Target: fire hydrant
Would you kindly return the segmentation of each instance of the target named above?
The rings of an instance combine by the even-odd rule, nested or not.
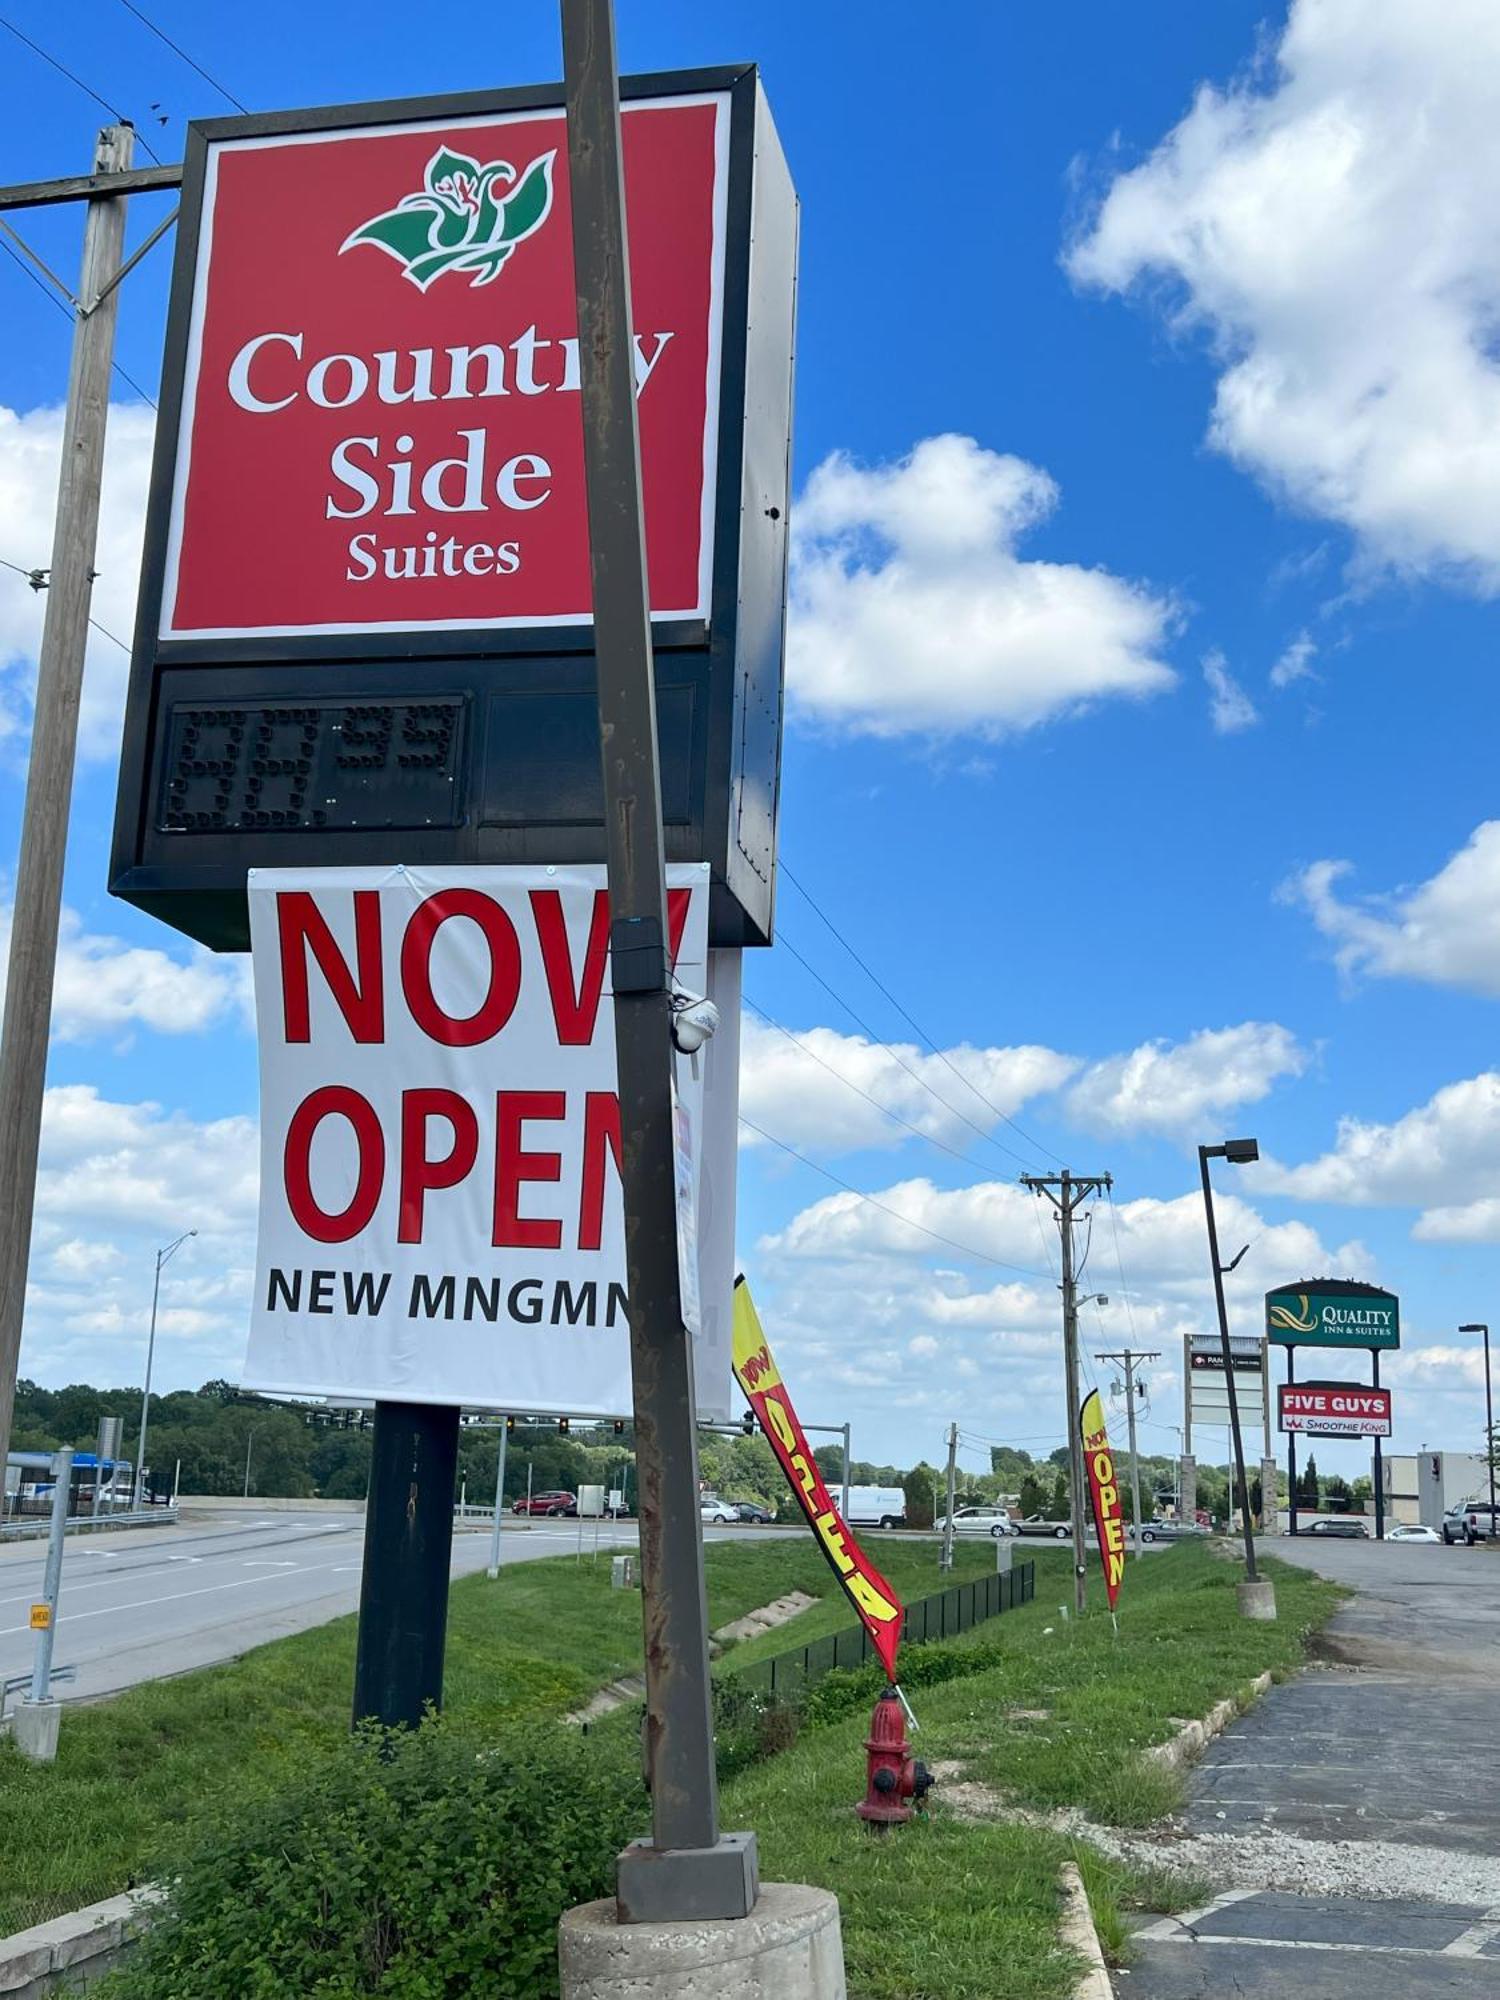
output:
[[[934,1781],[923,1763],[911,1758],[901,1701],[894,1686],[890,1684],[876,1702],[867,1743],[867,1792],[856,1811],[876,1831],[911,1820],[913,1808],[910,1799],[921,1805]]]

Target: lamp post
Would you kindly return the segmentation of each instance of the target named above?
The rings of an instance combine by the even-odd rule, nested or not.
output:
[[[248,1499],[250,1490],[251,1462],[255,1432],[253,1425],[248,1431],[246,1457],[243,1490],[243,1498]]]
[[[1277,1617],[1273,1583],[1257,1574],[1254,1538],[1223,1281],[1246,1254],[1247,1244],[1226,1267],[1220,1261],[1209,1161],[1218,1157],[1236,1165],[1254,1162],[1260,1157],[1255,1139],[1238,1139],[1198,1148],[1206,1220],[1230,1416],[1234,1461],[1246,1556],[1246,1576],[1239,1589],[1239,1604],[1242,1616],[1267,1622]]]
[[[157,1250],[141,1418],[139,1429],[135,1484],[135,1503],[138,1508],[144,1503],[145,1454],[149,1416],[149,1401],[161,1273],[162,1269],[184,1242],[197,1234],[196,1228],[185,1232],[166,1247]]]
[[[1486,1402],[1486,1457],[1487,1461],[1490,1511],[1490,1534],[1493,1539],[1496,1532],[1496,1474],[1494,1458],[1495,1446],[1490,1356],[1489,1327],[1487,1323],[1471,1323],[1460,1326],[1459,1332],[1470,1334],[1477,1332],[1483,1335]]]

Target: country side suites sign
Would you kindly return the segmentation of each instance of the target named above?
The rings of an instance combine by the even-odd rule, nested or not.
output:
[[[1265,1294],[1267,1339],[1280,1345],[1359,1349],[1396,1349],[1400,1346],[1399,1303],[1395,1294],[1356,1281],[1325,1280],[1284,1287]]]
[[[160,619],[163,640],[585,624],[591,604],[565,120],[560,110],[249,137],[213,145],[206,160]],[[631,103],[621,126],[630,206],[636,373],[652,608],[656,618],[708,617],[723,298],[728,102],[721,92]]]
[[[567,125],[557,85],[205,121],[190,126],[123,744],[110,888],[216,949],[248,949],[247,870],[304,866],[590,864],[605,859]],[[622,148],[631,263],[634,364],[667,858],[711,865],[710,943],[735,947],[771,941],[785,638],[797,201],[756,70],[741,66],[622,79]]]

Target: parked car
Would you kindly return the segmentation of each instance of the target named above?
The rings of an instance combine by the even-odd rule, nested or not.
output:
[[[1490,1502],[1486,1499],[1469,1498],[1445,1514],[1441,1538],[1447,1543],[1463,1542],[1471,1546],[1479,1541],[1494,1538],[1500,1521],[1500,1507],[1492,1517]]]
[[[1025,1536],[1039,1536],[1064,1541],[1071,1539],[1073,1531],[1071,1522],[1050,1520],[1038,1513],[1025,1518],[1016,1525],[1018,1534]]]
[[[574,1493],[564,1490],[552,1490],[521,1497],[513,1504],[513,1513],[519,1515],[544,1516],[577,1516],[577,1498]]]
[[[746,1501],[733,1503],[739,1521],[752,1524],[769,1524],[774,1518],[772,1512],[757,1503]]]
[[[1318,1518],[1312,1522],[1307,1532],[1316,1536],[1352,1539],[1368,1539],[1368,1530],[1363,1520],[1353,1517]]]
[[[1202,1535],[1205,1531],[1196,1524],[1173,1518],[1162,1517],[1148,1520],[1140,1524],[1139,1539],[1143,1545],[1179,1540]],[[1126,1531],[1129,1539],[1134,1540],[1137,1536],[1137,1529],[1133,1524],[1129,1524]]]
[[[906,1526],[906,1505],[904,1491],[899,1487],[888,1487],[852,1485],[849,1490],[848,1507],[844,1517],[848,1525],[888,1529]],[[836,1500],[840,1498],[840,1487],[832,1483],[829,1488]]]
[[[1006,1508],[992,1505],[972,1505],[955,1509],[953,1520],[955,1535],[984,1534],[999,1539],[1015,1536],[1018,1532]],[[934,1527],[937,1532],[946,1532],[947,1515],[935,1519]]]
[[[700,1518],[704,1524],[738,1524],[740,1517],[736,1506],[726,1501],[715,1498],[705,1498],[700,1503]]]
[[[1402,1524],[1394,1527],[1388,1533],[1386,1539],[1390,1541],[1413,1542],[1438,1545],[1445,1539],[1438,1531],[1425,1524]]]

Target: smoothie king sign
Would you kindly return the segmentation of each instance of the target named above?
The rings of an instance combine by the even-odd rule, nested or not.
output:
[[[389,631],[587,625],[591,602],[565,118],[560,108],[364,125],[309,113],[309,129],[206,140],[158,632],[163,641],[236,640]],[[635,326],[635,357],[652,615],[698,620],[708,617],[719,405],[729,113],[727,92],[629,100],[622,122]]]

